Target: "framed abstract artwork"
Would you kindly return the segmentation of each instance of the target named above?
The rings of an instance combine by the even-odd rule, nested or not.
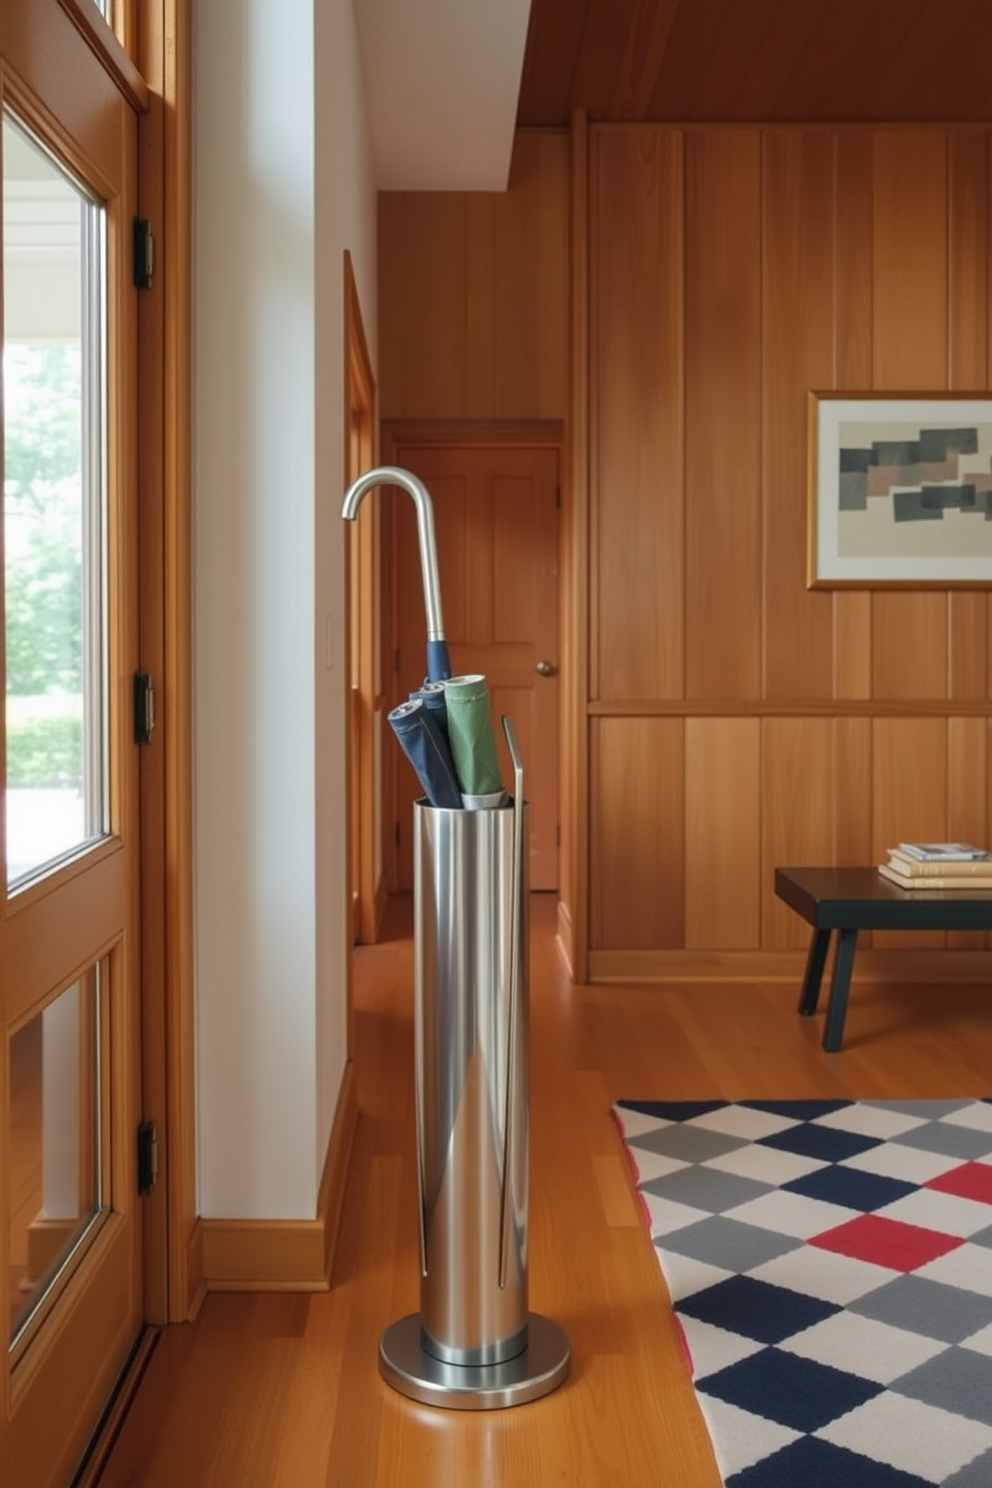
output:
[[[980,587],[992,584],[992,394],[895,394],[809,393],[808,466],[808,587]]]

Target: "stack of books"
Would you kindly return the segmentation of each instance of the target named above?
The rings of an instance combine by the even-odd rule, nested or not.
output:
[[[952,890],[992,890],[992,852],[966,843],[913,843],[902,842],[888,850],[888,863],[879,866],[879,872],[887,879],[905,889]]]

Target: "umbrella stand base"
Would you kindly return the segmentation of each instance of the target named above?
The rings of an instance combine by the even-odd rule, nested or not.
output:
[[[421,1320],[419,1314],[409,1315],[387,1328],[380,1341],[379,1365],[381,1377],[398,1392],[421,1403],[452,1409],[478,1410],[504,1408],[536,1400],[556,1389],[568,1375],[571,1351],[566,1335],[556,1324],[541,1315],[530,1312],[527,1325],[527,1345],[521,1354],[497,1365],[463,1366],[443,1362],[424,1350],[421,1343]]]

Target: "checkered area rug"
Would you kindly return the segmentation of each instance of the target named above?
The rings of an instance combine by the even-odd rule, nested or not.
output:
[[[992,1100],[894,1101],[619,1102],[614,1109],[682,1335],[696,1390],[726,1488],[992,1488]]]

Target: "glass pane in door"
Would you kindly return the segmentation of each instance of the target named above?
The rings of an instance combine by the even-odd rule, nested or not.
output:
[[[10,1097],[10,1155],[7,1204],[10,1220],[9,1248],[11,1313],[8,1338],[15,1344],[79,1248],[103,1206],[104,1175],[101,1034],[100,966],[94,966],[11,1036],[8,1043],[8,1077]]]
[[[3,272],[4,306],[3,375],[6,863],[8,887],[24,884],[108,830],[105,586],[105,233],[104,212],[8,112],[3,119]]]

